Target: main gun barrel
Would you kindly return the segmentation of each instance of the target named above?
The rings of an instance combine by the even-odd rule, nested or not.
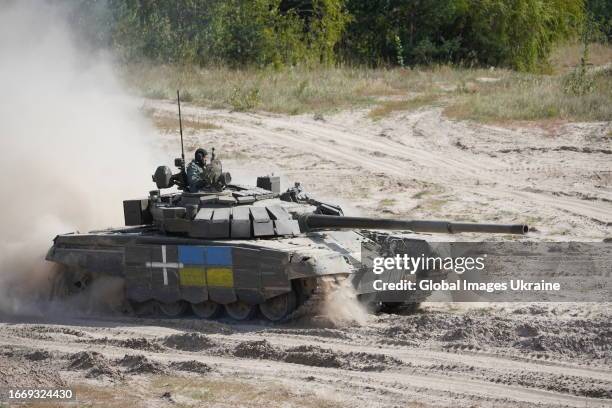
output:
[[[446,233],[459,233],[466,232],[489,233],[512,234],[526,234],[529,230],[528,225],[518,224],[491,224],[469,223],[458,223],[443,221],[415,220],[403,220],[383,218],[356,217],[336,216],[317,214],[304,214],[299,217],[300,229],[304,232],[320,230],[341,229],[369,229],[392,230],[409,230],[415,232]]]

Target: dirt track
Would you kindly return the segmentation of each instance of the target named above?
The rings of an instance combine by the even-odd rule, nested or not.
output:
[[[14,368],[35,365],[37,374],[30,377],[29,384],[82,384],[77,390],[85,400],[95,398],[99,389],[122,389],[129,398],[142,397],[141,406],[169,405],[162,396],[166,391],[177,401],[187,404],[197,404],[198,399],[191,397],[194,387],[207,394],[211,406],[234,406],[226,398],[247,405],[268,404],[272,406],[321,404],[333,406],[529,406],[533,404],[579,406],[612,406],[610,307],[565,305],[513,305],[460,309],[432,304],[416,315],[405,316],[387,315],[371,316],[364,326],[333,327],[318,317],[282,326],[271,326],[258,320],[249,325],[193,320],[168,320],[125,318],[93,318],[40,324],[35,322],[0,325],[0,371],[5,383],[15,375]],[[239,392],[228,396],[226,390],[237,385],[254,388],[254,394]],[[267,401],[271,393],[280,393],[279,399]]]
[[[419,314],[408,316],[384,315],[370,316],[364,325],[335,326],[318,313],[280,327],[256,321],[249,325],[199,321],[99,317],[52,321],[14,319],[0,324],[0,385],[31,381],[30,385],[77,384],[81,399],[125,406],[126,402],[142,406],[197,405],[203,401],[210,406],[262,405],[275,406],[532,406],[612,406],[612,309],[610,305],[572,304],[473,305],[427,304]],[[612,155],[611,124],[557,124],[544,130],[530,125],[514,129],[478,125],[446,120],[436,108],[402,113],[374,123],[362,111],[341,113],[327,118],[294,117],[209,110],[186,105],[183,111],[189,120],[214,123],[219,129],[194,131],[186,129],[189,155],[195,146],[215,147],[236,180],[252,183],[256,175],[272,172],[282,175],[284,184],[300,181],[318,197],[342,204],[347,213],[472,221],[525,222],[536,228],[528,239],[599,240],[612,235]],[[146,102],[155,115],[175,115],[175,105],[170,102]],[[162,134],[156,139],[164,150],[178,151],[177,134]]]

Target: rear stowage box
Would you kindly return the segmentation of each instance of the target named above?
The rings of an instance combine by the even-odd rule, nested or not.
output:
[[[149,205],[149,199],[137,199],[135,200],[126,200],[123,202],[125,225],[128,226],[135,226],[148,224],[152,223],[152,217],[148,207]]]
[[[257,187],[265,189],[271,191],[275,193],[280,193],[280,176],[266,176],[264,177],[257,177]]]

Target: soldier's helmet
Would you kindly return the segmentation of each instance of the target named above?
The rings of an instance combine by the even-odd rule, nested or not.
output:
[[[195,156],[196,160],[199,153],[200,154],[201,154],[203,158],[207,156],[208,154],[206,150],[202,148],[198,148],[195,152],[194,156]]]

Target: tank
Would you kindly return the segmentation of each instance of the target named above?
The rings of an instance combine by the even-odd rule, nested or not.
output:
[[[428,246],[425,237],[405,234],[426,232],[447,234],[467,232],[510,234],[525,234],[529,229],[524,225],[480,224],[345,216],[339,205],[318,201],[307,194],[299,183],[281,193],[279,176],[259,176],[253,186],[232,183],[230,174],[223,171],[220,159],[213,158],[208,168],[213,175],[211,183],[199,192],[188,192],[183,158],[174,160],[179,172],[175,174],[166,166],[159,166],[152,177],[157,187],[147,197],[123,201],[125,227],[80,233],[57,235],[45,259],[61,265],[62,272],[55,279],[53,297],[67,296],[85,290],[102,275],[123,278],[125,300],[135,314],[159,313],[167,317],[177,317],[190,312],[205,320],[225,315],[241,322],[259,314],[272,321],[286,320],[301,305],[313,297],[324,282],[349,281],[361,267],[361,248],[368,248],[386,256],[420,250]],[[400,306],[416,307],[429,293],[416,292],[395,301],[377,306],[392,308]],[[442,271],[420,271],[417,278],[442,279]],[[374,305],[378,299],[370,293],[356,293]]]

